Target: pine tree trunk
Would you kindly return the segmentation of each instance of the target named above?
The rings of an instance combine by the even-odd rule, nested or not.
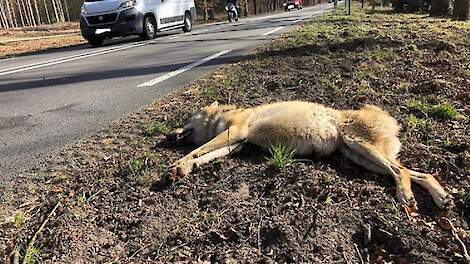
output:
[[[453,12],[453,17],[454,19],[464,21],[469,20],[470,12],[470,1],[468,0],[456,0],[454,1]]]
[[[10,27],[9,24],[5,10],[6,10],[5,8],[2,0],[0,0],[0,17],[1,27],[8,29]]]
[[[249,4],[248,0],[245,0],[245,16],[248,16],[249,14]]]
[[[207,21],[209,16],[208,11],[208,9],[207,0],[204,0],[204,20]]]
[[[46,0],[43,0],[44,4],[45,12],[47,17],[48,23],[48,24],[52,24],[51,22],[50,15]]]
[[[7,5],[7,9],[11,20],[12,22],[13,27],[18,27],[18,25],[16,17],[14,5],[9,1],[11,0],[6,0]]]
[[[40,14],[38,5],[37,0],[34,0],[34,5],[37,17],[37,21],[38,25],[41,25],[42,23]]]
[[[31,2],[31,0],[27,0],[27,5],[30,16],[30,18],[32,26],[36,26],[35,16],[34,13],[33,8]]]
[[[58,22],[60,22],[60,20],[57,7],[55,0],[50,1],[52,2],[53,8],[55,14],[56,22],[55,20],[56,24]]]
[[[65,20],[64,10],[63,9],[61,0],[57,0],[56,4],[57,4],[60,20],[62,22],[66,21]]]
[[[22,24],[23,24],[23,27],[28,26],[32,23],[29,21],[29,17],[26,11],[26,9],[23,0],[19,0],[20,4],[19,8],[20,12],[20,14],[24,20]]]
[[[9,20],[12,27],[15,27],[15,22],[13,18],[12,13],[10,6],[9,0],[5,0],[6,11],[8,15]]]
[[[68,20],[65,20],[70,22],[71,21],[68,7],[67,2],[68,1],[64,0],[65,12],[67,19]]]
[[[449,7],[449,0],[431,0],[431,6],[430,15],[433,16],[448,16],[450,12]]]
[[[254,4],[254,13],[256,16],[257,12],[257,0],[253,0]]]
[[[18,0],[16,0],[16,6],[19,13],[20,17],[21,26],[24,26],[24,23],[23,18],[21,14],[21,10]]]

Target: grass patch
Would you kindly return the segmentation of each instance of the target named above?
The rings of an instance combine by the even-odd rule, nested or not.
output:
[[[448,103],[443,103],[441,104],[433,105],[429,111],[430,114],[438,118],[445,119],[453,119],[459,116],[459,113],[452,104]]]
[[[453,119],[457,118],[460,114],[459,113],[452,104],[448,103],[444,103],[432,104],[418,100],[415,99],[408,101],[407,106],[409,110],[415,111],[428,118],[428,116],[446,120],[449,119]]]
[[[33,246],[26,252],[25,259],[25,263],[29,264],[33,264],[36,263],[38,258],[40,254],[40,250],[37,248]]]
[[[131,160],[130,166],[133,172],[137,174],[141,172],[145,167],[144,161],[142,159],[138,158]]]
[[[329,205],[333,204],[333,200],[331,196],[327,196],[324,202],[325,204]]]
[[[294,160],[293,158],[295,154],[295,149],[292,148],[281,144],[275,144],[277,145],[272,145],[270,150],[269,151],[271,155],[267,160],[271,162],[274,168],[278,169],[276,170],[281,170],[293,162]]]
[[[433,122],[431,119],[427,118],[419,118],[412,114],[413,115],[409,115],[406,119],[406,121],[408,128],[413,129],[427,130],[432,129],[433,123]]]
[[[22,212],[18,212],[15,214],[14,221],[14,226],[17,228],[19,228],[24,224],[25,220],[25,214]]]
[[[148,136],[152,136],[156,134],[156,133],[167,134],[171,131],[170,127],[168,126],[164,123],[160,121],[156,121],[154,122],[145,128],[145,134]]]

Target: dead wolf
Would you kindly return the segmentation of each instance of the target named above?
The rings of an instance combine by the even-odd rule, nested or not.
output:
[[[400,127],[395,119],[377,106],[367,105],[358,110],[338,110],[315,103],[298,101],[289,101],[262,105],[251,108],[238,108],[232,105],[220,105],[216,102],[203,108],[190,119],[182,128],[178,128],[168,135],[169,140],[190,142],[200,146],[173,164],[172,169],[172,177],[176,178],[184,176],[191,172],[194,166],[199,166],[217,158],[226,156],[232,152],[239,151],[243,143],[248,142],[268,150],[274,144],[280,144],[294,149],[297,155],[304,155],[327,156],[338,150],[354,162],[375,173],[392,176],[395,181],[398,201],[411,210],[416,210],[417,206],[411,188],[411,181],[416,182],[429,192],[433,199],[440,208],[448,208],[453,205],[452,198],[432,175],[418,172],[408,169],[401,165],[397,158],[401,146],[398,136]]]

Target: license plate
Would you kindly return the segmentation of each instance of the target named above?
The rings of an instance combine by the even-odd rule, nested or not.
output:
[[[111,32],[111,29],[109,28],[105,28],[103,29],[96,29],[95,34],[97,35],[102,34],[107,32]]]
[[[289,4],[288,9],[293,9],[294,7],[294,5],[290,5]]]

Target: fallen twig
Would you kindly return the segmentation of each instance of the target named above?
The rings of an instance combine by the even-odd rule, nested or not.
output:
[[[149,246],[153,244],[154,243],[150,243],[148,244],[143,246],[133,253],[133,254],[128,258],[131,259],[135,256],[140,252],[145,249]]]
[[[357,253],[359,257],[360,261],[361,264],[364,264],[364,262],[361,252],[360,252],[356,243],[354,243],[354,246]]]
[[[17,248],[15,248],[15,249],[12,253],[11,255],[13,255],[13,262],[11,263],[15,264],[19,264],[19,256],[20,258],[19,252]]]
[[[345,259],[346,264],[350,264],[350,263],[344,251],[342,251],[343,258]]]
[[[27,246],[25,256],[26,254],[26,253],[30,251],[34,244],[38,236],[45,226],[60,204],[60,199],[55,206],[47,216],[39,228],[34,234]],[[23,258],[22,264],[26,264],[27,259],[26,258]]]
[[[257,235],[257,239],[258,249],[260,253],[261,251],[261,234],[260,234],[262,222],[264,215],[263,216],[262,215],[258,224]]]
[[[462,249],[463,256],[466,258],[467,262],[468,263],[470,264],[470,256],[466,247],[462,240],[460,238],[457,230],[454,226],[451,220],[445,217],[441,218],[445,220],[449,223],[449,224],[452,230],[452,233],[454,237],[459,243]]]

